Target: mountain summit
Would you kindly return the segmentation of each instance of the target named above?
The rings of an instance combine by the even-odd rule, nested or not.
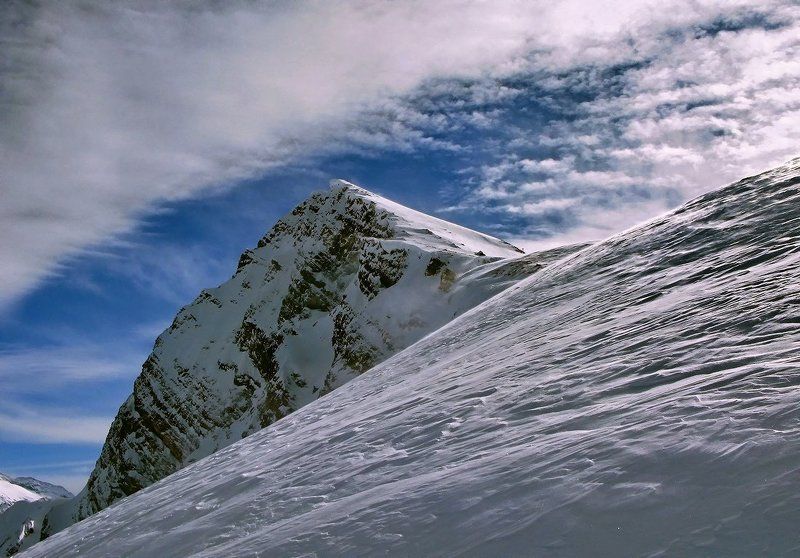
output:
[[[328,191],[316,193],[275,224],[253,249],[243,252],[233,278],[216,288],[205,290],[189,305],[180,310],[171,326],[158,337],[130,396],[120,408],[86,487],[76,498],[34,518],[37,527],[26,544],[35,542],[277,421],[344,384],[488,298],[579,246],[524,256],[521,250],[503,241],[407,208],[342,180],[335,180]]]
[[[295,556],[304,555],[491,556],[792,556],[798,553],[800,434],[800,160],[700,197],[675,211],[555,261],[371,369],[369,373],[265,428],[32,548],[26,556]],[[443,266],[430,266],[434,254],[372,232],[394,230],[375,203],[375,227],[356,258],[344,284],[347,304],[378,317],[367,309],[405,281],[413,282],[426,306],[443,304],[444,274],[426,276],[429,266],[467,277],[466,267],[486,265],[467,256],[474,246],[453,251]],[[314,317],[335,313],[298,304],[283,323],[312,328]],[[367,207],[369,197],[345,192],[311,202],[322,215],[328,203]],[[330,366],[306,381],[357,372],[340,366],[331,347]],[[244,349],[223,357],[259,378]],[[362,289],[358,271],[373,259],[382,262],[370,267]],[[261,275],[270,268],[266,252],[256,255]],[[314,281],[333,283],[322,272],[311,269]],[[415,304],[416,291],[401,304]],[[359,328],[365,345],[375,345]]]
[[[492,289],[464,292],[457,280],[477,267],[522,253],[508,243],[414,211],[346,182],[334,180],[329,191],[314,194],[275,225],[254,247],[241,255],[235,275],[219,288],[205,290],[178,314],[171,326],[158,337],[128,400],[121,407],[86,489],[79,495],[79,520],[203,457],[277,421],[302,406],[335,389],[492,294]]]

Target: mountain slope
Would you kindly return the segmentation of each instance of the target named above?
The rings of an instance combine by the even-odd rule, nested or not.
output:
[[[800,480],[800,159],[702,197],[673,212],[560,260],[477,307],[328,396],[32,548],[25,556],[119,555],[224,556],[280,555],[589,556],[605,555],[790,556],[800,552]]]
[[[129,399],[122,405],[85,489],[70,504],[60,503],[44,515],[39,507],[31,513],[35,523],[43,526],[24,545],[55,532],[273,422],[338,387],[477,304],[580,246],[573,246],[526,256],[508,243],[410,209],[343,181],[333,181],[330,191],[316,193],[281,220],[259,242],[257,247],[242,254],[234,277],[219,287],[203,291],[197,299],[179,312],[170,328],[159,336]],[[16,534],[19,525],[4,527],[0,521],[0,537],[9,530]]]
[[[22,501],[32,502],[44,499],[47,500],[59,498],[69,498],[73,496],[68,490],[58,485],[53,484],[30,477],[13,477],[0,473],[0,514],[17,502]]]
[[[243,437],[266,426],[350,380],[389,355],[406,346],[493,293],[468,293],[478,299],[462,302],[454,288],[455,280],[466,272],[502,257],[518,256],[521,252],[507,243],[409,209],[342,181],[334,181],[330,191],[316,194],[276,224],[255,249],[244,252],[234,278],[217,288],[204,291],[193,303],[181,310],[170,328],[159,337],[134,386],[134,391],[115,419],[97,465],[79,499],[78,518],[86,516]],[[403,304],[412,292],[417,295],[415,304]]]
[[[62,486],[54,484],[31,477],[16,477],[12,479],[13,483],[39,495],[45,499],[70,498],[74,495],[68,490]],[[5,477],[1,473],[0,477]]]

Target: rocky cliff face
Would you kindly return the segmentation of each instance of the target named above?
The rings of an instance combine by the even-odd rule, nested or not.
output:
[[[234,277],[217,288],[205,290],[176,316],[171,326],[158,337],[130,396],[120,408],[86,488],[72,500],[52,505],[30,505],[16,512],[35,522],[36,528],[19,549],[23,549],[198,460],[269,425],[340,386],[521,279],[578,249],[577,245],[529,255],[503,241],[415,211],[342,181],[334,181],[329,191],[316,193],[277,223],[253,248],[242,253]]]
[[[227,557],[337,555],[379,556],[798,556],[800,428],[800,158],[783,166],[705,195],[673,211],[553,263],[370,370],[365,375],[269,427],[180,472],[32,549],[29,557],[109,556],[223,556]],[[526,257],[457,276],[450,292],[463,283],[535,264]],[[402,279],[373,298],[373,303],[404,284]]]

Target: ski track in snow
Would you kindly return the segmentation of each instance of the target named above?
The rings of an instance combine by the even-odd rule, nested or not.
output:
[[[800,554],[800,191],[800,159],[785,166],[706,195],[676,211],[562,259],[470,311],[336,391],[271,426],[171,476],[31,548],[23,556],[363,556],[791,556]]]

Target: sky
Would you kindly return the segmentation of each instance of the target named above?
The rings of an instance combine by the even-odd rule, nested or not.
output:
[[[41,477],[78,491],[89,475],[114,414],[129,392],[155,338],[202,288],[218,285],[232,275],[240,253],[253,245],[282,215],[333,178],[343,178],[409,206],[506,239],[529,251],[572,242],[601,239],[666,211],[699,194],[796,157],[800,130],[800,3],[788,1],[725,0],[491,1],[200,2],[100,1],[29,2],[10,0],[0,6],[0,437],[0,472]]]

